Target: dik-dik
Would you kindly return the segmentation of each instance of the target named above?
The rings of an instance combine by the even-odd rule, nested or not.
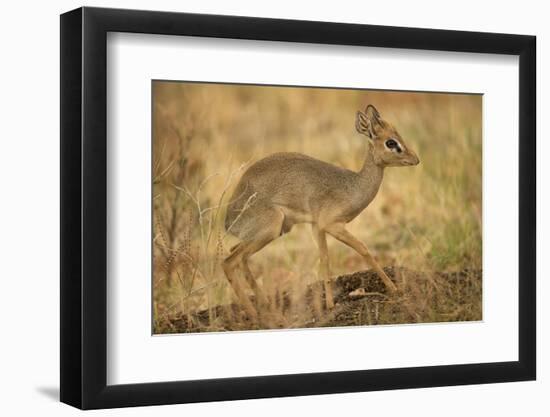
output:
[[[267,302],[249,268],[248,261],[249,257],[277,238],[290,231],[295,223],[310,223],[319,249],[320,259],[320,277],[324,280],[326,308],[331,309],[334,305],[331,283],[326,235],[330,235],[357,251],[376,272],[390,292],[396,291],[396,286],[385,273],[370,253],[367,246],[347,231],[345,226],[363,211],[373,200],[379,189],[386,167],[418,165],[418,157],[392,125],[383,119],[373,105],[367,105],[365,112],[357,111],[355,129],[369,139],[367,155],[361,169],[357,173],[299,153],[276,153],[259,160],[248,168],[238,183],[228,206],[225,222],[226,230],[241,240],[223,262],[223,269],[241,303],[253,320],[258,318],[256,310],[240,286],[236,271],[241,266],[246,280],[255,292],[258,301]]]

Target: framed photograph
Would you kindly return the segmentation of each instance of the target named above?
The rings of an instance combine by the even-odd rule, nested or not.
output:
[[[81,8],[61,15],[61,401],[85,409],[534,380],[536,373],[535,37],[531,36],[194,14],[91,8]]]

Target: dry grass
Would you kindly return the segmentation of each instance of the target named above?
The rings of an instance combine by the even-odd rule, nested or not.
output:
[[[349,230],[369,245],[381,264],[420,272],[400,274],[402,296],[392,301],[402,312],[384,315],[349,324],[402,323],[481,319],[481,276],[477,274],[465,284],[462,280],[449,281],[440,272],[481,270],[481,174],[481,96],[321,89],[287,88],[156,82],[153,89],[154,263],[154,332],[206,331],[251,328],[239,310],[229,306],[234,297],[221,268],[221,261],[236,240],[223,229],[225,206],[242,172],[251,163],[273,152],[295,151],[356,170],[361,166],[366,151],[365,138],[355,133],[354,122],[355,112],[369,103],[375,104],[385,118],[394,124],[410,146],[417,151],[422,163],[415,168],[388,168],[378,195],[372,204],[349,225]],[[328,317],[321,307],[322,301],[310,295],[317,282],[318,254],[308,225],[298,225],[288,234],[275,241],[251,259],[251,269],[272,300],[273,309],[284,315],[289,327],[311,326],[311,310],[319,323]],[[329,247],[332,275],[337,276],[365,269],[362,259],[349,248],[329,239]],[[360,299],[367,304],[374,302],[368,297]]]

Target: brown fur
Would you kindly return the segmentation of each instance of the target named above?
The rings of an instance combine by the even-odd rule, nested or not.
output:
[[[357,112],[356,125],[357,131],[371,139],[363,167],[358,173],[299,153],[276,153],[258,161],[249,167],[240,179],[228,206],[225,222],[226,229],[241,240],[224,262],[224,270],[243,304],[251,316],[256,317],[254,309],[236,282],[235,270],[240,263],[245,271],[249,271],[247,261],[250,256],[278,237],[290,231],[295,223],[309,223],[313,226],[321,257],[321,274],[325,282],[326,302],[328,309],[333,306],[326,242],[326,232],[356,250],[377,272],[390,290],[395,290],[395,286],[372,257],[366,247],[345,230],[345,226],[365,209],[375,197],[382,181],[385,167],[418,165],[418,158],[391,124],[383,120],[374,106],[369,105],[364,112]],[[397,143],[397,148],[388,148],[388,139]]]

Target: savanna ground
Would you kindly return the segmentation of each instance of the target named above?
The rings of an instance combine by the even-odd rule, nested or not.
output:
[[[153,330],[154,334],[235,330],[281,327],[308,327],[482,320],[482,315],[482,97],[472,95],[244,86],[154,81],[153,86]],[[368,270],[361,257],[351,249],[330,238],[328,242],[336,305],[330,312],[324,309],[322,286],[318,280],[318,254],[309,225],[296,225],[291,232],[276,240],[251,258],[251,269],[270,301],[270,308],[260,312],[260,323],[252,323],[240,307],[221,267],[221,261],[238,241],[224,230],[225,207],[239,178],[250,164],[274,152],[295,151],[357,171],[364,161],[368,138],[355,132],[355,113],[373,103],[385,119],[394,124],[407,143],[420,156],[421,164],[415,167],[387,168],[377,197],[347,228],[365,243],[400,289],[396,295],[389,296],[375,274]]]

